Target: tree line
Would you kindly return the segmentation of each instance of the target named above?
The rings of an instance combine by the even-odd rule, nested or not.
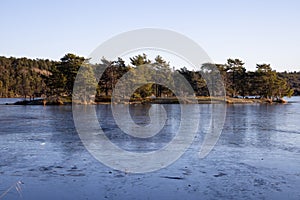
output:
[[[172,76],[179,74],[183,76],[190,84],[193,89],[196,96],[218,96],[223,92],[218,90],[223,87],[219,84],[223,84],[226,91],[226,96],[237,97],[243,97],[254,96],[273,99],[280,98],[284,96],[300,95],[300,72],[277,72],[271,68],[270,64],[257,64],[255,71],[247,71],[243,62],[239,59],[228,59],[226,63],[220,64],[205,63],[196,70],[190,70],[185,67],[177,69],[171,67],[169,62],[158,56],[152,61],[144,54],[135,56],[130,59],[130,63],[126,64],[122,58],[112,61],[102,58],[99,64],[90,64],[89,59],[69,53],[62,57],[59,61],[55,61],[47,59],[36,59],[8,57],[0,56],[0,97],[22,97],[27,98],[57,96],[72,96],[73,85],[80,66],[84,73],[82,73],[85,89],[90,88],[96,88],[95,95],[100,98],[108,98],[112,95],[113,89],[124,74],[130,73],[133,78],[127,81],[123,88],[124,92],[138,81],[146,82],[154,78],[157,80],[172,80]],[[152,83],[148,83],[136,89],[132,96],[136,98],[144,98],[153,95],[157,97],[174,96],[173,92],[163,85]],[[94,75],[101,73],[101,78],[95,82]],[[137,68],[142,69],[142,73],[134,70]],[[177,88],[181,87],[174,82],[173,85]],[[220,78],[216,78],[218,74]]]

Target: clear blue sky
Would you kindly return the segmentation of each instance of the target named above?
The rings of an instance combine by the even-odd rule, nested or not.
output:
[[[135,29],[148,27],[169,29],[184,34],[198,43],[208,54],[215,63],[225,63],[228,58],[239,58],[243,60],[248,70],[254,70],[256,63],[269,63],[278,71],[300,71],[300,1],[255,0],[251,1],[235,0],[179,1],[164,1],[160,0],[142,1],[117,1],[113,0],[99,1],[54,0],[50,1],[32,0],[21,1],[13,0],[1,0],[0,5],[0,22],[1,26],[0,37],[0,55],[22,57],[59,59],[66,53],[71,52],[83,56],[87,56],[100,44],[113,36],[123,32]]]

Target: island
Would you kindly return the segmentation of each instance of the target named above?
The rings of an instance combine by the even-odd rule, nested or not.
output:
[[[25,100],[15,103],[21,105],[67,105],[72,103],[72,99],[77,99],[75,103],[82,104],[95,104],[112,103],[111,99],[116,86],[123,87],[122,90],[123,99],[128,99],[124,102],[135,103],[179,103],[178,98],[186,98],[185,103],[190,103],[189,98],[191,97],[197,100],[197,103],[216,103],[225,102],[229,104],[244,103],[287,103],[282,97],[300,94],[300,72],[277,72],[271,68],[270,64],[256,64],[256,71],[247,71],[243,62],[239,59],[228,59],[225,64],[203,63],[198,70],[191,70],[184,66],[180,67],[170,66],[169,62],[165,60],[159,55],[153,60],[149,59],[146,54],[140,54],[130,58],[130,63],[126,63],[122,58],[112,61],[102,58],[100,63],[91,64],[89,59],[69,53],[57,61],[42,59],[16,58],[12,57],[8,58],[3,56],[0,57],[0,98],[8,98],[21,97]],[[177,81],[179,76],[184,78],[193,90],[193,94],[184,94],[182,87]],[[80,82],[82,96],[74,95],[73,91],[75,80]],[[146,83],[139,87],[129,95],[129,91],[136,83],[141,81]],[[153,82],[153,80],[161,80],[168,84],[169,87]],[[120,79],[126,74],[130,74],[130,78],[126,79]],[[173,90],[177,90],[178,95],[182,93],[180,97],[175,94]],[[120,82],[125,85],[120,86]],[[121,103],[125,101],[118,101]]]

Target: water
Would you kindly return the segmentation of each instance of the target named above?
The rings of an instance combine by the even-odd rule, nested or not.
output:
[[[197,153],[205,135],[209,129],[211,105],[199,105],[201,110],[201,118],[199,132],[194,142],[184,155],[170,166],[154,172],[141,174],[135,174],[114,170],[102,164],[91,155],[84,147],[74,127],[71,106],[26,106],[0,105],[0,199],[130,199],[300,199],[300,130],[299,126],[300,112],[300,97],[292,97],[291,103],[282,105],[228,105],[226,119],[221,137],[211,153],[203,159],[199,159]],[[168,113],[167,125],[160,136],[144,140],[135,139],[126,135],[121,135],[121,131],[114,122],[108,105],[96,105],[96,111],[106,134],[114,143],[127,150],[138,152],[146,152],[156,150],[165,146],[171,141],[179,125],[180,110],[178,105],[165,105]],[[149,124],[149,117],[145,112],[150,106],[131,106],[131,113],[135,122],[144,125]],[[20,193],[14,187],[18,181],[22,181]]]
[[[26,99],[24,98],[0,98],[0,104],[4,105],[7,104],[12,104],[18,101],[23,101]]]

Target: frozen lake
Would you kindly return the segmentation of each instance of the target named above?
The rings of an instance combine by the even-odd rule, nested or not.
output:
[[[201,117],[197,138],[181,158],[171,165],[154,172],[138,174],[114,170],[101,163],[90,154],[83,145],[74,126],[71,106],[26,106],[0,105],[0,199],[46,199],[175,199],[300,199],[300,97],[293,97],[288,104],[278,105],[255,104],[251,105],[228,105],[224,127],[220,139],[208,156],[202,159],[198,158],[199,147],[209,127],[209,119],[212,105],[200,104]],[[153,151],[162,147],[172,140],[174,131],[178,128],[180,109],[179,105],[164,105],[167,111],[169,123],[162,131],[160,135],[144,140],[138,140],[121,133],[113,119],[109,105],[96,105],[96,110],[102,128],[109,139],[122,148],[129,151],[142,152]],[[146,125],[150,120],[145,111],[149,109],[149,105],[131,106],[131,114],[135,122]],[[19,187],[18,191],[15,186]]]

